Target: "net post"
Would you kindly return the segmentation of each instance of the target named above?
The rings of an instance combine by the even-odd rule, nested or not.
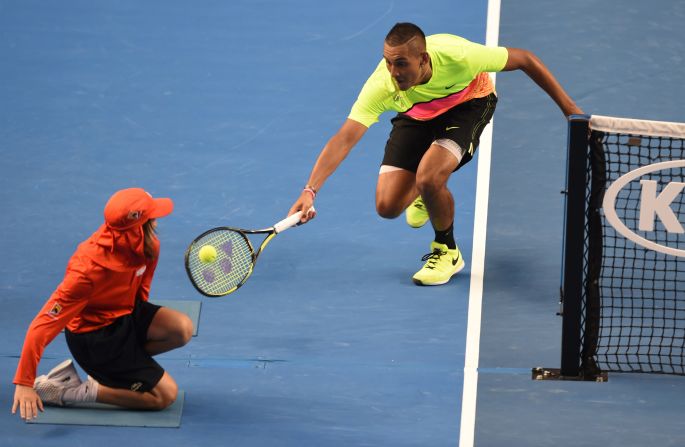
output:
[[[565,215],[564,230],[562,292],[563,307],[562,314],[562,346],[560,375],[570,377],[577,377],[581,375],[581,350],[582,300],[584,269],[583,262],[585,230],[585,202],[587,183],[587,155],[590,115],[570,115],[568,125],[567,158]]]

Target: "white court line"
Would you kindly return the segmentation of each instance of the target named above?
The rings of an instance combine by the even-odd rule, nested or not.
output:
[[[465,357],[464,380],[461,415],[459,447],[472,447],[474,443],[477,395],[479,352],[483,286],[485,250],[492,142],[492,135],[493,119],[483,132],[479,145],[474,224],[473,246]],[[485,45],[492,46],[498,46],[500,11],[500,0],[488,0],[488,7]],[[493,82],[496,77],[492,74]]]

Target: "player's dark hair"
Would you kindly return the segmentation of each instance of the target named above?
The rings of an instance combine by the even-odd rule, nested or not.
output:
[[[405,44],[414,38],[419,38],[421,46],[425,48],[425,35],[421,29],[415,24],[406,22],[399,22],[401,23],[396,23],[388,33],[384,41],[389,45],[393,47]]]
[[[155,219],[150,219],[143,224],[144,242],[144,253],[146,258],[150,259],[154,258],[157,254],[155,248],[154,240],[156,239],[156,233],[154,223]]]

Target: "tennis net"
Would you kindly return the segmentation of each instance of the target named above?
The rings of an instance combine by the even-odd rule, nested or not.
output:
[[[685,124],[594,116],[572,116],[569,126],[569,148],[562,284],[563,323],[561,375],[583,377],[589,380],[604,372],[632,372],[685,374],[685,210]]]

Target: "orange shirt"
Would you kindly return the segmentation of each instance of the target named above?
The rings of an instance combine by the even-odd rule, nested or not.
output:
[[[118,271],[105,268],[77,250],[68,263],[64,279],[35,317],[27,332],[18,367],[14,379],[14,384],[33,386],[38,364],[45,348],[63,328],[67,327],[71,331],[76,333],[89,332],[111,324],[117,318],[131,313],[137,299],[148,301],[151,283],[159,256],[146,260],[139,267]],[[155,240],[157,252],[160,244]]]

